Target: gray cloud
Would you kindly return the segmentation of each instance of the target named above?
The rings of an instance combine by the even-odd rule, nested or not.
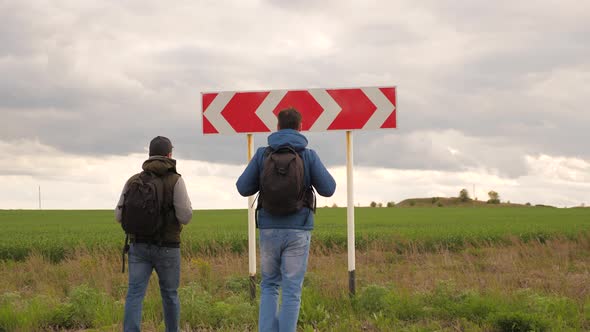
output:
[[[345,2],[336,7],[307,1],[288,2],[274,1],[257,5],[238,2],[226,6],[215,2],[198,7],[187,1],[171,7],[159,2],[132,2],[66,3],[59,6],[22,1],[0,3],[0,42],[0,141],[35,139],[69,153],[106,156],[142,152],[153,135],[167,135],[174,141],[179,157],[236,164],[244,162],[245,138],[200,135],[200,95],[201,91],[382,85],[398,84],[398,130],[355,134],[356,162],[361,165],[417,169],[440,169],[458,171],[480,167],[512,178],[526,174],[524,155],[550,154],[590,159],[590,151],[579,146],[590,139],[584,124],[590,123],[590,114],[585,108],[590,102],[590,45],[584,41],[590,33],[588,4],[571,1],[541,5],[499,4],[457,1],[416,4],[408,1],[356,4]],[[345,164],[343,133],[309,134],[311,144],[329,165]],[[256,144],[264,144],[264,135],[256,135]],[[449,148],[460,151],[452,155]]]

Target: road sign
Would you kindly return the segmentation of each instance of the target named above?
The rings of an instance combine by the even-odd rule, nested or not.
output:
[[[203,134],[228,134],[247,133],[248,163],[254,154],[252,133],[264,133],[277,130],[277,115],[282,109],[293,107],[302,114],[302,131],[323,131],[346,130],[347,190],[347,234],[349,285],[350,294],[355,294],[355,234],[353,180],[353,153],[352,130],[366,130],[396,128],[396,87],[366,87],[362,88],[289,90],[278,90],[251,92],[225,92],[202,93]],[[248,232],[250,288],[251,299],[255,299],[256,291],[255,283],[256,269],[255,220],[253,207],[254,195],[248,198]]]
[[[286,90],[276,90],[252,92],[235,92],[227,91],[202,94],[203,125],[202,129],[204,134],[216,134],[261,133],[275,131],[277,126],[276,116],[280,110],[290,107],[296,108],[302,115],[302,131],[361,130],[369,130],[391,128],[396,128],[396,87],[365,87],[363,88],[328,89]]]

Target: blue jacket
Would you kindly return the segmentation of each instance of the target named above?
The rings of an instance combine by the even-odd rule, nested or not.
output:
[[[336,185],[335,181],[323,164],[315,151],[307,148],[308,141],[300,132],[290,129],[283,129],[269,135],[268,139],[268,143],[271,148],[276,149],[286,146],[290,146],[300,153],[304,163],[304,179],[306,187],[313,186],[317,193],[323,196],[328,197],[332,196],[335,191]],[[261,208],[258,213],[258,228],[263,229],[275,228],[312,230],[314,227],[314,215],[312,211],[305,206],[299,211],[291,215],[285,216],[273,216]],[[263,160],[266,147],[261,147],[257,151],[243,173],[238,179],[236,184],[238,192],[243,196],[248,196],[256,194],[259,190],[259,185],[260,175],[263,169]]]

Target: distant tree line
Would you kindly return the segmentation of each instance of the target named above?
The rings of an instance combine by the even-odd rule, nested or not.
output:
[[[500,197],[497,191],[492,190],[488,192],[488,194],[489,198],[487,202],[489,204],[499,204],[500,202]],[[462,202],[466,202],[471,200],[469,193],[467,189],[464,188],[460,190],[459,194],[459,198]]]
[[[499,193],[491,189],[488,193],[489,198],[487,201],[488,204],[500,204],[500,197]],[[459,200],[462,202],[467,202],[472,201],[468,190],[464,188],[459,191]],[[380,202],[371,201],[369,205],[372,208],[382,208],[384,204]],[[436,204],[440,207],[443,206],[438,197],[432,197],[432,204]],[[387,208],[395,207],[395,203],[392,201],[385,203],[385,205]],[[415,206],[415,201],[409,201],[409,206]],[[526,204],[530,207],[530,202]],[[510,201],[506,202],[510,204]],[[335,205],[332,207],[336,207]]]
[[[369,206],[373,208],[377,207],[379,208],[383,207],[383,203],[379,202],[372,201]],[[387,202],[385,206],[389,208],[396,206],[394,205],[396,204],[392,201],[388,202]]]

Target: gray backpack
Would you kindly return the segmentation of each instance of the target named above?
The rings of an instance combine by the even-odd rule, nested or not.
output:
[[[257,210],[263,208],[272,215],[281,216],[292,214],[298,211],[305,206],[309,206],[308,202],[304,180],[304,165],[303,160],[299,154],[291,147],[285,147],[275,150],[269,147],[265,150],[263,169],[260,178],[260,191]]]

